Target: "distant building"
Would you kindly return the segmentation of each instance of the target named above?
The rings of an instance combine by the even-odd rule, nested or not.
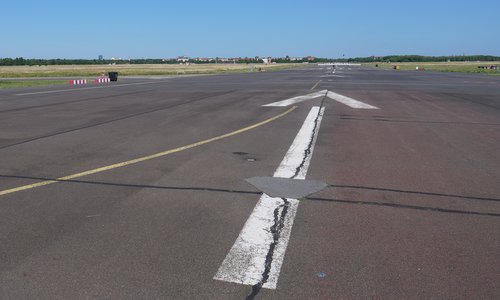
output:
[[[270,57],[266,57],[268,58],[262,58],[263,63],[266,64],[270,64],[272,62],[272,58]]]
[[[203,58],[197,58],[196,60],[199,62],[210,62],[215,60],[216,59],[205,57]]]
[[[102,61],[103,59],[103,55],[99,55],[98,58],[99,61]]]
[[[177,62],[181,62],[184,63],[189,61],[190,59],[189,57],[185,56],[180,56],[178,57],[177,58]]]

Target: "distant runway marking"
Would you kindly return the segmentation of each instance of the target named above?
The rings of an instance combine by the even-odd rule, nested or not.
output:
[[[313,99],[318,97],[322,97],[326,95],[327,90],[323,90],[321,91],[302,96],[299,96],[280,101],[264,105],[262,106],[269,107],[283,107],[292,105],[301,102]]]
[[[235,242],[215,275],[213,279],[248,285],[253,285],[252,294],[258,293],[261,288],[276,289],[279,275],[285,254],[298,206],[300,200],[287,198],[274,198],[263,193]],[[274,173],[274,177],[298,179],[305,179],[312,156],[320,125],[324,112],[324,108],[314,106],[311,110],[281,163]]]
[[[85,176],[102,172],[122,167],[153,159],[189,149],[220,140],[226,138],[251,130],[271,122],[284,116],[296,109],[296,106],[295,106],[280,114],[263,121],[241,129],[231,132],[212,138],[184,146],[150,155],[102,167],[86,171],[79,173],[57,178],[53,180],[49,180],[0,191],[0,196],[44,186],[60,182],[66,181]]]
[[[26,93],[15,94],[15,96],[21,96],[36,95],[43,94],[58,93],[75,91],[86,90],[100,89],[116,87],[129,86],[140,85],[153,84],[157,83],[170,82],[165,80],[164,81],[160,81],[156,80],[157,81],[143,82],[138,83],[120,84],[115,84],[103,86],[88,87],[58,90],[45,91]]]
[[[312,90],[316,88],[322,80],[320,80],[317,82],[316,83],[311,89]]]
[[[330,91],[328,91],[327,96],[328,97],[336,101],[346,105],[352,108],[359,109],[378,109],[380,108],[365,103],[351,98],[346,96],[341,95]]]
[[[319,77],[324,77],[322,78],[327,77],[338,77],[343,78],[347,76],[337,75],[324,75]]]

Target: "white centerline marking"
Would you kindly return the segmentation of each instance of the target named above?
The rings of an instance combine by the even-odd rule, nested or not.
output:
[[[325,96],[327,90],[323,90],[321,91],[302,96],[299,96],[280,101],[264,105],[262,106],[269,107],[283,107],[295,104],[301,102],[313,99],[314,98]]]
[[[352,108],[359,109],[378,109],[380,108],[365,103],[351,98],[346,96],[341,95],[330,91],[328,91],[327,96],[327,97],[331,98],[331,99],[346,105]]]
[[[321,75],[323,76],[319,76],[323,78],[328,77],[336,77],[343,78],[347,76],[337,75]]]
[[[139,85],[154,84],[156,83],[169,82],[165,80],[164,81],[160,81],[142,82],[138,83],[120,84],[115,84],[103,86],[89,87],[77,88],[69,89],[57,90],[45,91],[26,93],[15,94],[15,96],[19,96],[36,95],[43,94],[58,93],[76,91],[85,90],[100,89],[116,87],[128,86]]]
[[[213,279],[272,289],[276,289],[279,275],[299,203],[298,199],[274,198],[263,193],[231,249]],[[313,107],[307,117],[280,165],[272,176],[286,178],[305,179],[310,162],[325,108]]]

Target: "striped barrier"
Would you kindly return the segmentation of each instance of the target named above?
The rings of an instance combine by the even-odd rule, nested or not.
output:
[[[76,80],[70,80],[70,85],[78,85],[87,84],[87,80],[83,79],[78,79]]]
[[[99,77],[101,78],[97,78],[95,81],[95,83],[106,83],[110,82],[110,78],[108,77]]]

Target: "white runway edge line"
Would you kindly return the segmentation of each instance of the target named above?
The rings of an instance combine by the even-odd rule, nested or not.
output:
[[[298,199],[273,198],[263,193],[246,223],[213,279],[253,286],[260,285],[264,288],[276,289],[279,275],[299,203]],[[281,163],[273,175],[275,177],[301,179],[305,179],[311,159],[325,108],[313,107]],[[279,232],[275,232],[278,227]]]
[[[331,99],[344,104],[352,108],[359,109],[378,109],[380,108],[365,103],[336,93],[329,91],[328,90],[327,96]]]
[[[54,90],[35,92],[25,93],[15,94],[15,96],[22,96],[37,95],[44,94],[59,93],[76,91],[87,90],[100,89],[104,89],[116,87],[130,86],[139,85],[143,85],[160,83],[169,82],[168,80],[164,80],[162,81],[154,81],[144,82],[134,83],[120,84],[116,84],[104,86],[85,87],[83,88],[74,88],[58,90]]]
[[[262,106],[269,107],[284,107],[288,106],[301,102],[313,99],[314,98],[325,96],[327,90],[323,90],[321,91],[302,96],[299,96],[280,101],[264,105]]]

